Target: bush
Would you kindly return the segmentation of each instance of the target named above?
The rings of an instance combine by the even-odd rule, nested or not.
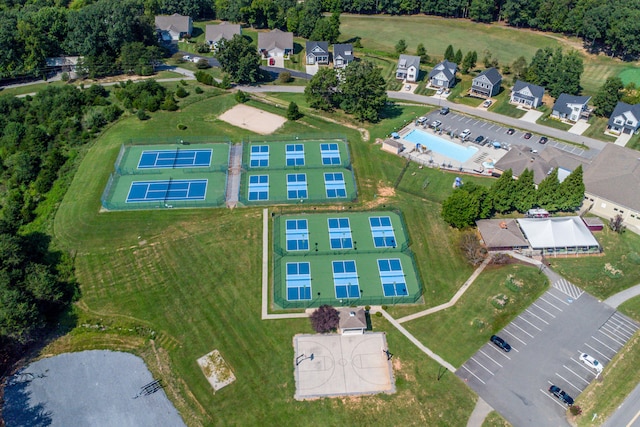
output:
[[[504,309],[508,303],[509,299],[505,294],[499,294],[494,296],[493,296],[491,300],[491,304],[497,309]]]
[[[198,86],[196,86],[195,89],[194,88],[196,94],[202,94],[204,92],[203,89]]]
[[[112,104],[105,107],[104,111],[104,115],[105,119],[109,122],[112,122],[118,119],[123,112],[117,105]]]
[[[378,317],[382,317],[382,313],[378,311],[378,312],[375,313],[375,316]]]
[[[65,72],[64,71],[61,75],[61,80],[64,82],[68,82],[70,78],[69,73]]]
[[[572,405],[569,409],[570,409],[570,413],[574,416],[576,416],[582,414],[582,410],[580,406],[576,405]]]
[[[198,70],[195,74],[196,80],[201,83],[211,86],[215,86],[215,80],[212,75],[205,72]]]
[[[316,310],[312,313],[310,317],[312,326],[315,331],[319,333],[325,333],[337,330],[339,323],[339,314],[337,310],[333,307],[329,305],[322,305]]]
[[[292,77],[290,72],[285,72],[287,71],[280,73],[278,77],[278,81],[281,83],[288,83],[292,81]]]
[[[250,98],[248,94],[240,90],[238,90],[235,95],[235,100],[239,103],[243,103],[247,102]]]
[[[161,106],[162,109],[168,111],[175,111],[179,108],[176,102],[171,94],[168,94],[163,103]]]
[[[199,69],[206,69],[211,68],[211,66],[207,60],[203,58],[197,61],[196,66]]]
[[[187,126],[183,124],[178,124],[177,127],[179,130],[186,130],[187,128]]]
[[[139,109],[136,114],[137,118],[142,121],[149,119],[149,117],[144,109]]]
[[[187,86],[189,84],[183,79],[181,79],[179,83],[183,86]]]
[[[181,86],[179,86],[176,91],[176,96],[180,98],[183,98],[189,95],[189,93]]]
[[[294,102],[290,102],[290,103],[287,110],[287,115],[286,115],[288,120],[294,121],[302,117],[302,115],[296,103]]]
[[[196,44],[196,51],[199,53],[206,53],[210,52],[210,47],[208,43],[204,42],[200,42]]]

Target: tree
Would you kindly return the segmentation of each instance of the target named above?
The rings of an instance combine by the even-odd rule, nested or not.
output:
[[[235,95],[235,100],[239,103],[243,103],[247,102],[250,98],[250,96],[248,94],[241,90],[238,90]]]
[[[623,223],[623,218],[621,214],[617,214],[614,218],[610,218],[609,225],[610,229],[615,232],[620,234],[624,232],[626,228],[626,227]]]
[[[622,81],[619,77],[615,76],[616,77],[608,77],[598,91],[598,92],[594,98],[594,105],[596,108],[596,114],[606,117],[609,117],[615,108],[616,104],[622,99],[624,87]]]
[[[254,46],[242,36],[235,34],[231,40],[222,39],[218,44],[216,56],[220,64],[222,71],[230,75],[231,79],[238,83],[252,83],[258,81],[260,74],[260,58]]]
[[[299,110],[299,109],[298,105],[294,102],[290,102],[290,103],[287,110],[287,119],[293,121],[297,120],[302,117],[302,113]]]
[[[365,61],[360,62],[352,62],[345,68],[343,73],[344,81],[340,86],[341,98],[340,106],[346,112],[353,115],[357,120],[361,121],[378,122],[380,114],[387,101],[385,82],[380,69],[372,63]]]
[[[514,203],[515,209],[521,213],[525,213],[536,204],[536,191],[533,171],[526,169],[519,175],[517,182],[515,182]]]
[[[455,55],[454,50],[452,45],[448,45],[445,51],[444,56],[444,57],[447,61],[454,62],[455,58]]]
[[[454,61],[457,65],[460,65],[462,63],[463,55],[461,50],[459,49],[458,49],[455,54]]]
[[[472,182],[468,182],[463,184],[462,188],[470,194],[477,198],[479,203],[479,210],[477,218],[480,219],[485,219],[490,217],[493,211],[493,203],[492,196],[490,188]]]
[[[416,50],[416,55],[420,57],[421,61],[421,62],[425,63],[429,61],[429,57],[426,49],[422,43],[419,43]]]
[[[514,80],[524,80],[527,73],[527,62],[524,56],[519,56],[511,65],[511,70],[514,76]]]
[[[398,54],[402,54],[406,53],[407,49],[407,45],[405,40],[403,39],[401,39],[396,43],[395,48],[395,52]]]
[[[331,111],[338,105],[337,96],[338,79],[334,70],[330,68],[323,68],[325,67],[319,69],[317,73],[311,78],[304,91],[306,100],[311,108],[327,111]]]
[[[326,333],[336,331],[339,325],[339,312],[333,307],[329,305],[322,305],[312,313],[310,317],[312,328],[319,333]]]
[[[532,59],[526,73],[526,81],[530,83],[542,86],[547,86],[549,83],[549,66],[551,58],[553,55],[553,50],[547,46],[546,48],[537,50]]]
[[[580,165],[575,169],[559,184],[560,202],[560,209],[562,210],[571,212],[577,210],[582,205],[584,198],[585,186],[583,180],[583,174],[582,165]]]
[[[556,167],[550,174],[541,181],[536,192],[537,204],[543,208],[550,212],[556,212],[559,208],[559,188],[560,184],[558,178],[558,171]]]
[[[494,209],[498,212],[502,213],[511,211],[514,206],[514,195],[516,183],[513,178],[512,170],[508,168],[493,185],[491,189]]]
[[[288,83],[292,81],[293,80],[292,77],[291,73],[287,71],[283,71],[285,72],[281,72],[278,76],[278,81],[281,83]]]
[[[469,8],[469,18],[474,21],[488,23],[492,21],[495,8],[494,1],[492,0],[471,0]]]
[[[474,59],[474,55],[477,59],[477,53],[474,51],[470,51],[465,55],[463,60],[462,61],[461,70],[463,74],[467,74],[471,69],[475,68],[476,64],[475,60]]]
[[[442,204],[442,210],[441,212],[443,220],[455,228],[464,228],[473,225],[478,217],[480,209],[480,204],[478,199],[475,195],[471,194],[462,188],[457,188]]]
[[[487,250],[481,245],[476,232],[470,230],[462,233],[459,240],[459,247],[467,260],[471,265],[476,266],[483,262],[487,255]]]

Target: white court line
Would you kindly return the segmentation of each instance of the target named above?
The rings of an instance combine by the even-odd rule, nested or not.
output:
[[[495,374],[483,365],[473,357],[471,357],[471,361],[472,360],[477,364],[488,372],[493,376],[495,375]]]
[[[606,347],[615,353],[616,353],[619,351],[611,347],[599,340],[593,336],[591,338],[603,345],[605,347]]]
[[[556,299],[564,304],[568,306],[570,304],[568,303],[562,299],[556,296],[551,293],[548,293],[550,296]]]
[[[534,302],[535,303],[531,304],[540,310],[544,312],[553,318],[556,318],[556,316],[541,307]],[[557,309],[561,311],[563,311],[559,309],[559,308]],[[551,304],[550,304],[550,305],[554,306]]]
[[[529,324],[533,327],[539,331],[541,331],[542,330],[535,325],[527,320],[521,315],[517,317],[519,318],[518,319],[522,320]]]
[[[524,333],[530,337],[533,338],[533,335],[530,334],[526,331],[520,327],[514,322],[511,322],[511,326],[512,325],[519,329]]]
[[[461,366],[477,379],[484,384],[486,384],[485,382],[472,372],[464,365]]]
[[[509,332],[506,328],[502,330],[507,333],[517,340],[521,342],[524,345],[526,345],[526,342],[523,341],[517,337],[517,336],[510,332]]]
[[[547,325],[549,325],[549,323],[540,317],[535,314],[527,308],[527,309],[524,310],[533,316],[537,318],[541,321]]]
[[[497,365],[502,368],[503,366],[482,350],[479,350],[479,352],[483,354],[486,357],[492,361]],[[504,356],[508,358],[509,359],[511,359],[506,356],[506,355]]]
[[[586,343],[585,344],[585,345],[602,356],[602,358],[606,359],[607,361],[611,361],[611,358],[601,352],[595,348]]]
[[[574,371],[570,368],[565,365],[562,366],[578,378],[580,379],[588,385],[589,383],[589,381],[588,381],[580,375]]]
[[[539,389],[541,392],[555,403],[564,409],[566,409],[566,406],[562,403],[554,396],[547,390],[548,391],[545,391],[541,389]]]
[[[580,392],[583,390],[577,387],[565,378],[561,376],[561,375],[556,372],[556,375],[562,379],[568,384]]]
[[[623,341],[621,341],[611,336],[607,333],[601,329],[597,332],[605,336],[611,340],[617,343],[621,346],[624,346],[625,342]]]
[[[603,325],[601,329],[601,330],[605,330],[615,336],[619,338],[624,340],[625,342],[631,338],[631,335],[627,336],[626,334],[614,327],[608,323],[604,325]]]

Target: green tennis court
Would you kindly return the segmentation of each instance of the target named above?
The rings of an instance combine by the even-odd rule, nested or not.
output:
[[[404,222],[399,213],[388,211],[330,214],[305,214],[275,217],[273,226],[274,258],[274,299],[276,304],[283,308],[317,307],[324,304],[337,305],[370,305],[414,303],[421,298],[422,288],[413,256],[408,247],[409,243]]]

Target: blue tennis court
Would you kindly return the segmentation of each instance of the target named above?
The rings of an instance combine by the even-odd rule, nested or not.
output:
[[[353,249],[353,242],[349,218],[328,218],[328,229],[331,249]]]
[[[406,287],[405,277],[400,259],[394,258],[396,259],[378,259],[377,263],[384,294],[385,297],[404,296],[408,295],[407,286]]]
[[[341,171],[336,173],[324,173],[324,181],[326,192],[327,198],[345,198],[347,195],[346,191],[346,187],[343,174]]]
[[[178,150],[151,150],[142,152],[138,165],[139,169],[181,168],[204,167],[209,167],[211,163],[213,149],[200,149]]]
[[[308,224],[306,219],[301,219],[295,220],[286,220],[286,243],[287,251],[301,251],[309,249],[309,239]]]
[[[390,217],[386,216],[379,217],[370,217],[369,221],[375,248],[385,248],[389,247],[394,248],[396,247],[396,241],[394,232]]]
[[[191,200],[205,200],[208,180],[199,179],[197,180],[169,180],[147,181],[132,181],[126,201],[127,203],[134,202],[147,202],[168,201]]]
[[[337,165],[341,164],[340,153],[339,149],[338,144],[334,143],[324,143],[320,145],[321,149],[321,157],[323,165]]]
[[[360,293],[357,270],[355,261],[351,260],[346,261],[332,261],[333,276],[335,291],[335,295],[337,299],[348,298],[360,298]]]
[[[311,285],[310,262],[293,262],[286,264],[286,278],[287,300],[291,301],[302,300],[311,300]]]

